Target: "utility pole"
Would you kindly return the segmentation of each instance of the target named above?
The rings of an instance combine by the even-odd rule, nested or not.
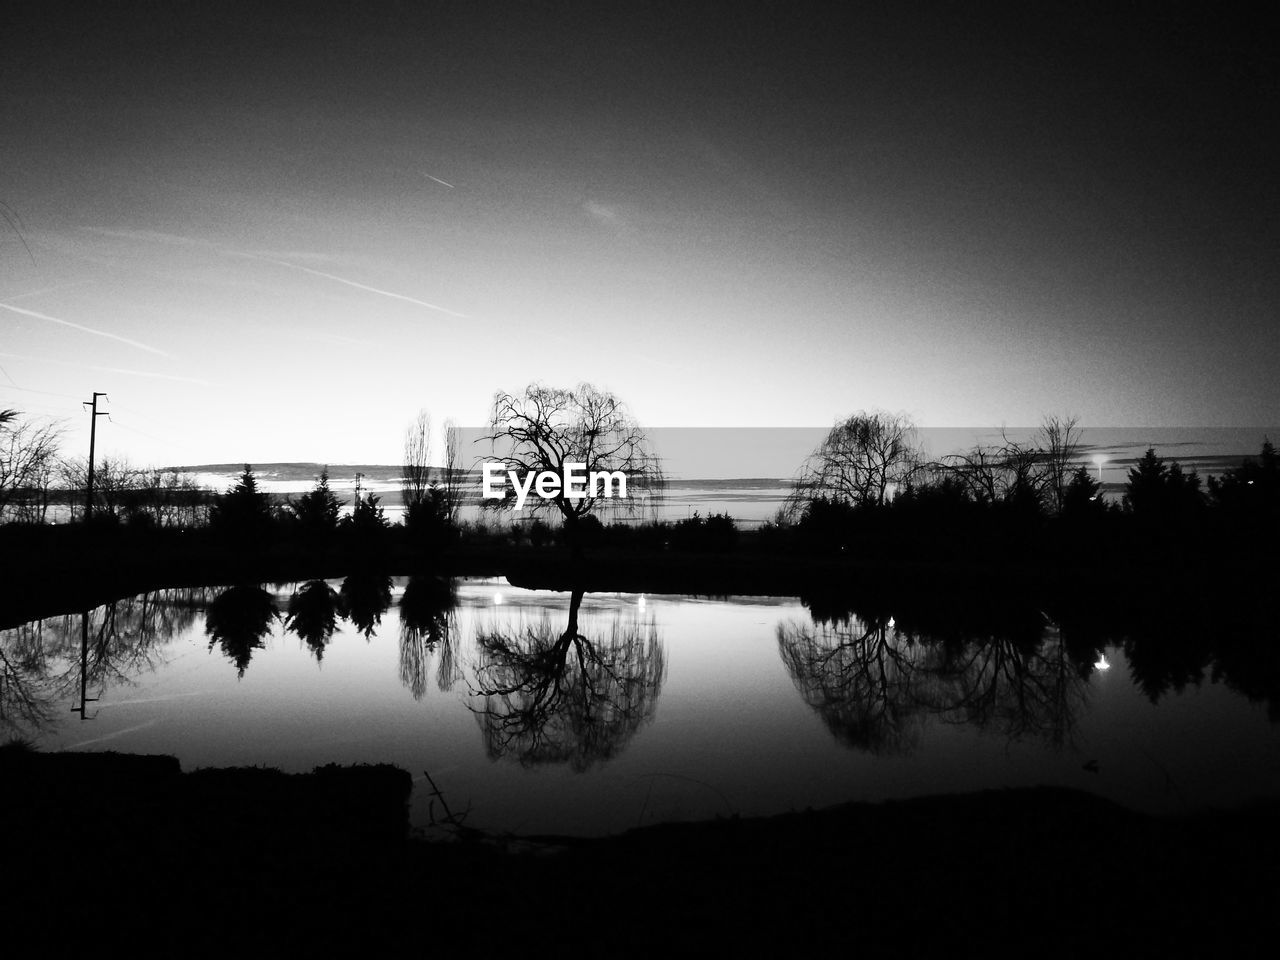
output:
[[[92,412],[91,419],[91,432],[87,479],[87,485],[85,515],[86,524],[91,520],[93,503],[94,467],[96,432],[96,420],[98,416],[108,415],[106,411],[101,411],[97,409],[99,397],[107,397],[107,393],[99,392],[94,392],[91,401],[82,402],[82,406],[90,407]]]

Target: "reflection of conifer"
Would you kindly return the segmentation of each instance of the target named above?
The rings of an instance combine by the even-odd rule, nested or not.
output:
[[[210,638],[210,648],[217,642],[226,656],[236,665],[238,676],[243,677],[254,650],[263,648],[265,639],[278,615],[272,595],[258,586],[235,586],[221,593],[210,605],[206,614],[206,633]]]
[[[341,601],[352,624],[369,639],[380,624],[382,614],[390,607],[392,584],[390,577],[373,574],[360,573],[350,575],[343,581],[340,591]]]
[[[334,633],[341,610],[341,601],[337,592],[322,580],[312,580],[303,585],[290,599],[285,628],[294,632],[311,648],[318,662],[322,659],[324,649]]]

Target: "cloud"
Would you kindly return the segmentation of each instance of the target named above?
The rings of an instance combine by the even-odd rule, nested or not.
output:
[[[610,225],[621,225],[622,221],[617,211],[610,207],[588,200],[583,203],[583,209],[591,216],[602,223]]]

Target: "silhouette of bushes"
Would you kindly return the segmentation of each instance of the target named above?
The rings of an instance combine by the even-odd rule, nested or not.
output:
[[[735,549],[738,539],[738,530],[732,517],[727,514],[711,514],[704,518],[696,511],[692,517],[676,522],[671,531],[670,543],[676,549],[686,551],[723,552]]]

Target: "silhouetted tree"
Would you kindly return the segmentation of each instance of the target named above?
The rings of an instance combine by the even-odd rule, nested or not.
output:
[[[1100,484],[1096,481],[1086,466],[1081,465],[1072,475],[1062,494],[1061,515],[1070,520],[1101,517],[1107,513],[1107,505],[1101,494]]]
[[[1259,458],[1248,458],[1237,468],[1225,471],[1221,478],[1209,477],[1209,495],[1214,505],[1223,510],[1236,519],[1248,518],[1271,527],[1280,519],[1280,459],[1268,437],[1264,439]]]
[[[805,463],[788,502],[788,516],[793,520],[799,518],[808,502],[820,497],[854,506],[882,506],[891,495],[905,487],[922,459],[916,443],[916,427],[907,416],[876,412],[860,412],[837,424]]]
[[[290,509],[304,535],[316,539],[322,539],[337,531],[342,501],[330,490],[326,466],[321,473],[314,488],[290,503]]]
[[[360,554],[369,555],[376,553],[385,543],[390,526],[376,494],[371,493],[361,496],[357,493],[351,514],[344,518],[339,525],[350,546]]]
[[[266,494],[258,490],[256,478],[250,465],[246,464],[244,471],[235,485],[226,493],[217,497],[210,510],[210,527],[219,533],[243,542],[249,542],[266,534],[271,527],[273,518],[269,500]]]
[[[577,554],[581,549],[579,530],[582,520],[607,501],[632,513],[661,494],[663,479],[660,464],[641,429],[619,398],[586,382],[572,389],[554,389],[534,382],[519,396],[501,392],[495,395],[486,439],[491,442],[494,460],[501,463],[504,471],[514,471],[521,477],[551,471],[562,478],[558,495],[548,499],[533,494],[525,505],[532,510],[556,513],[562,518],[566,538]],[[620,472],[626,476],[627,501],[605,500],[605,488],[588,485],[585,496],[571,499],[565,495],[564,480],[568,464],[582,464],[584,474]],[[489,506],[501,505],[504,501],[488,501]]]
[[[1200,479],[1195,471],[1185,475],[1179,463],[1168,464],[1149,447],[1143,457],[1129,470],[1124,499],[1125,509],[1143,520],[1166,521],[1179,517],[1184,518],[1195,515],[1205,503],[1200,488]]]
[[[14,518],[15,506],[44,503],[47,507],[48,492],[61,435],[60,425],[54,422],[42,422],[22,419],[18,410],[0,410],[0,522]],[[23,519],[31,519],[30,511],[23,511]],[[43,519],[43,509],[37,511],[37,518]]]
[[[431,423],[429,414],[424,408],[406,429],[404,440],[404,457],[402,469],[401,488],[402,501],[407,513],[425,499],[430,485],[430,437]]]
[[[1044,485],[1048,495],[1053,512],[1062,512],[1067,489],[1080,451],[1082,436],[1077,417],[1048,416],[1044,419],[1035,441],[1040,455]]]

